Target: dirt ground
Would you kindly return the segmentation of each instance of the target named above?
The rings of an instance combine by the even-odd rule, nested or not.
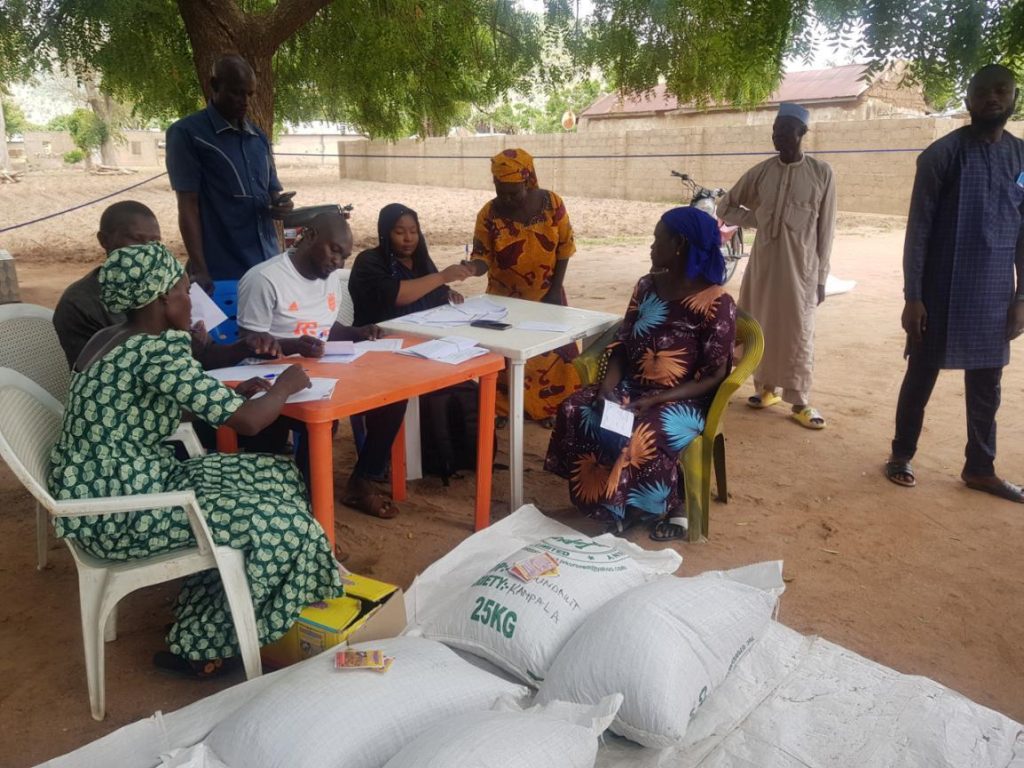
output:
[[[930,404],[917,467],[920,486],[909,491],[886,482],[882,473],[903,366],[900,328],[902,219],[844,214],[834,248],[833,273],[858,282],[853,293],[829,298],[818,312],[815,402],[830,422],[825,432],[811,433],[788,420],[783,409],[752,411],[737,397],[727,416],[730,503],[713,503],[709,542],[679,545],[685,575],[767,559],[784,559],[787,584],[780,620],[800,632],[820,635],[903,672],[928,676],[1019,721],[1024,721],[1024,576],[1021,566],[1024,508],[964,489],[958,478],[965,436],[962,376],[944,373]],[[49,569],[34,569],[33,504],[5,466],[0,468],[0,766],[24,766],[60,754],[157,710],[170,711],[239,680],[198,683],[164,677],[151,666],[175,590],[171,585],[134,594],[121,605],[118,640],[106,649],[107,718],[98,724],[89,717],[78,617],[75,570],[65,546],[51,540]],[[471,533],[473,482],[471,474],[446,489],[434,478],[413,483],[399,519],[373,520],[338,505],[336,530],[352,569],[407,586],[418,572]],[[580,244],[566,280],[572,304],[621,313],[634,282],[647,268],[649,234],[665,204],[568,198],[567,202]],[[376,212],[382,204],[399,200],[418,210],[440,267],[460,256],[486,192],[340,181],[328,172],[282,170],[285,188],[298,190],[297,203],[355,202],[353,225],[360,245],[374,241]],[[102,204],[0,236],[0,246],[16,255],[23,300],[53,307],[63,287],[94,265],[100,253],[93,237]],[[0,228],[108,193],[147,176],[99,178],[67,173],[26,176],[19,185],[0,186]],[[550,515],[592,533],[596,529],[569,507],[564,481],[541,471],[548,433],[527,423],[525,497]],[[1024,482],[1024,373],[1018,358],[1004,373],[999,466],[1011,479]],[[128,194],[155,209],[169,245],[181,252],[172,194],[163,178]],[[350,434],[344,428],[337,437],[336,477],[341,480],[353,457]],[[494,518],[508,514],[508,472],[495,475]],[[633,530],[629,538],[653,549],[645,531]],[[482,290],[481,280],[463,285],[469,294]]]

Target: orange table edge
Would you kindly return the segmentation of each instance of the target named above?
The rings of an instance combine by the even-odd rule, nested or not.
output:
[[[432,392],[479,377],[479,410],[474,528],[479,530],[489,525],[493,467],[494,429],[482,428],[495,422],[497,373],[505,368],[505,358],[491,352],[455,366],[393,353],[367,353],[351,364],[323,363],[311,358],[297,361],[307,368],[309,375],[336,378],[338,383],[331,399],[290,404],[283,407],[282,414],[307,424],[310,461],[310,496],[313,517],[320,523],[333,547],[335,542],[332,425],[334,421],[389,404]],[[392,446],[392,494],[395,502],[406,499],[406,474],[403,426]],[[218,451],[229,452],[237,451],[237,436],[231,428],[221,427],[217,433]],[[406,334],[393,334],[402,337],[407,346],[427,340]]]

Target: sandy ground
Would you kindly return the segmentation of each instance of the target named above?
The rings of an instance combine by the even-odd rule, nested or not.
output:
[[[830,298],[818,312],[816,404],[831,422],[823,433],[809,433],[787,419],[782,408],[757,413],[735,399],[727,418],[730,500],[712,505],[710,541],[697,545],[679,544],[685,574],[776,558],[784,559],[788,587],[780,619],[800,632],[818,634],[905,673],[926,675],[1018,720],[1024,720],[1024,578],[1021,566],[1024,508],[969,491],[958,480],[965,434],[962,376],[943,374],[931,403],[917,463],[920,487],[905,491],[881,477],[902,370],[900,263],[901,219],[843,215],[832,261],[835,274],[859,281],[853,293]],[[87,704],[73,564],[64,545],[51,541],[51,568],[34,570],[33,504],[6,468],[0,465],[0,750],[0,765],[21,767],[67,751],[158,709],[173,710],[240,679],[201,684],[164,677],[150,666],[175,591],[172,585],[136,593],[122,603],[119,639],[107,648],[107,717],[101,724],[91,720]],[[446,489],[434,478],[413,483],[401,517],[385,523],[337,506],[337,537],[350,553],[350,568],[407,586],[416,573],[471,533],[472,475]],[[649,236],[662,204],[569,198],[568,205],[581,244],[566,281],[571,301],[578,306],[622,312],[635,279],[646,270]],[[298,189],[300,202],[356,202],[354,225],[359,243],[372,242],[377,209],[397,199],[418,209],[440,266],[460,255],[485,192],[339,181],[325,172],[283,171],[285,187]],[[17,255],[23,300],[53,306],[64,285],[86,271],[99,255],[92,235],[102,206],[94,206],[52,221],[0,235],[0,245]],[[126,179],[53,174],[27,177],[20,185],[0,187],[0,227],[126,187]],[[529,423],[526,432],[526,497],[546,512],[586,531],[595,529],[569,506],[564,482],[541,471],[548,433]],[[1024,372],[1018,360],[1004,372],[999,466],[1012,480],[1024,481]],[[172,195],[162,179],[131,194],[156,210],[170,244],[180,250]],[[337,438],[336,476],[341,480],[352,459],[351,438],[344,428]],[[508,514],[508,473],[497,473],[493,506],[495,518]],[[629,538],[652,548],[645,532],[634,530]],[[479,281],[464,286],[471,293],[482,289]]]

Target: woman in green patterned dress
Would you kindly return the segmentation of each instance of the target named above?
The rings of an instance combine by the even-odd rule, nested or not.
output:
[[[216,543],[243,550],[261,644],[281,638],[307,604],[342,595],[338,566],[321,526],[311,517],[300,475],[289,457],[262,454],[210,455],[178,462],[164,440],[176,429],[183,409],[213,426],[227,425],[243,435],[254,435],[275,420],[288,396],[310,385],[300,365],[292,366],[271,384],[265,379],[250,380],[234,391],[206,374],[190,351],[188,281],[181,266],[160,242],[112,251],[99,274],[103,301],[112,312],[126,313],[127,321],[97,333],[81,353],[73,376],[60,437],[51,454],[50,488],[58,500],[189,490],[194,490]],[[171,653],[158,652],[155,663],[202,676],[217,672],[221,659],[237,656],[238,648],[232,620],[217,570],[195,574],[185,581],[174,608],[176,620],[166,637]],[[95,557],[111,560],[130,560],[194,544],[186,515],[179,507],[98,517],[64,518],[55,523],[58,536],[72,538]],[[266,394],[258,399],[244,399],[259,390]]]

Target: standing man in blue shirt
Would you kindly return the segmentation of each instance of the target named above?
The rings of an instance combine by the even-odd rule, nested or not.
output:
[[[246,119],[248,104],[255,90],[255,75],[247,61],[238,55],[223,55],[215,62],[210,80],[211,99],[207,107],[176,122],[167,131],[166,164],[172,187],[177,195],[180,231],[188,254],[188,267],[192,280],[210,292],[214,280],[238,280],[251,267],[277,255],[281,251],[273,219],[282,217],[293,208],[292,193],[283,193],[276,172],[270,144],[266,134]]]

